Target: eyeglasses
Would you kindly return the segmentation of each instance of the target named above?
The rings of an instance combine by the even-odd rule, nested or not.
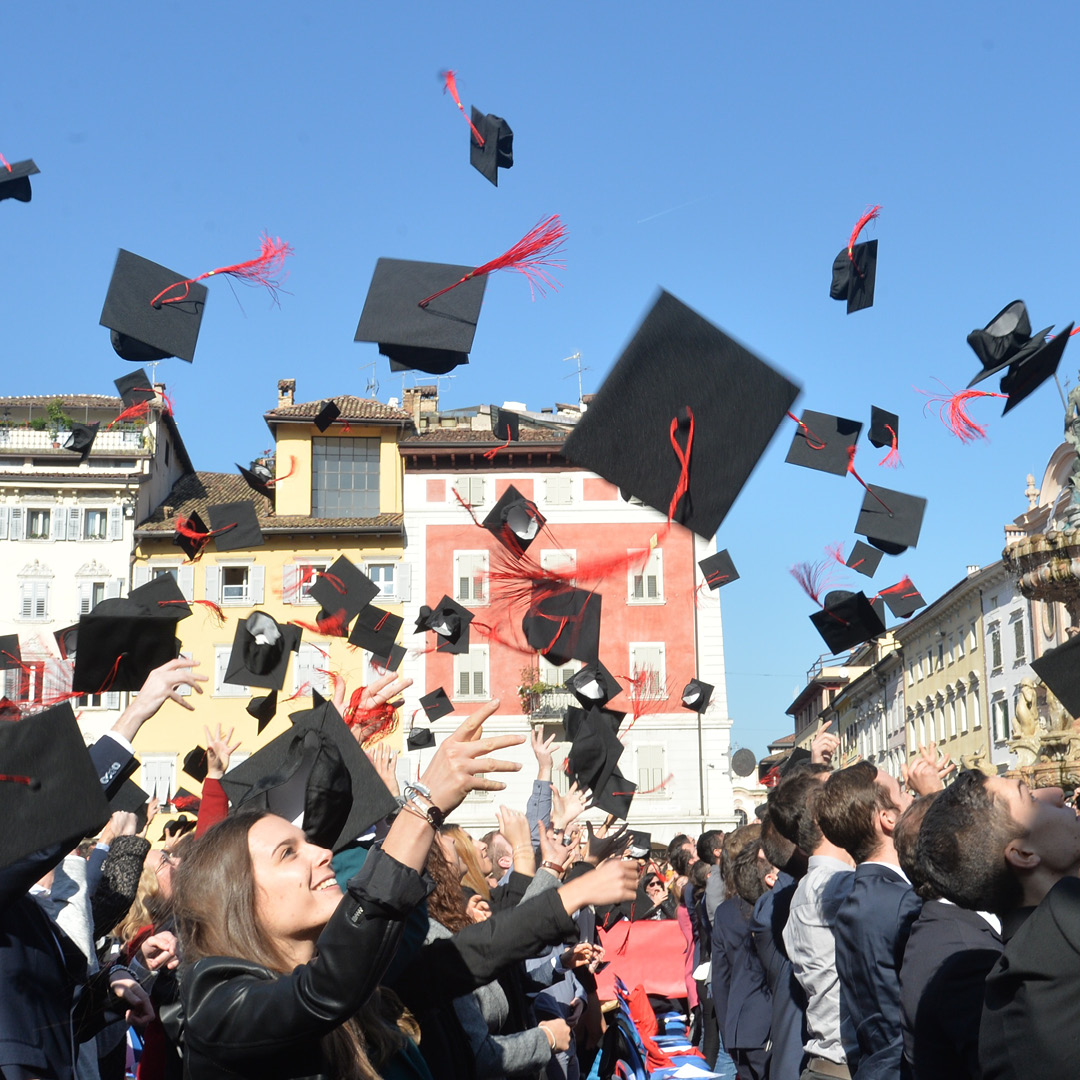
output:
[[[155,869],[155,873],[158,873],[167,866],[175,866],[181,861],[179,857],[168,851],[162,851],[157,867]]]

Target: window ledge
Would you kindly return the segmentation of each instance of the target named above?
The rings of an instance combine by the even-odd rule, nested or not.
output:
[[[648,599],[628,598],[626,603],[630,606],[662,606],[666,604],[666,600],[663,598]]]

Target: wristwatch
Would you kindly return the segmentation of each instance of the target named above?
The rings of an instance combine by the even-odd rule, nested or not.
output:
[[[447,814],[431,801],[431,793],[428,787],[418,782],[404,784],[404,795],[406,802],[411,802],[418,808],[432,827],[436,829],[440,828],[445,822]]]

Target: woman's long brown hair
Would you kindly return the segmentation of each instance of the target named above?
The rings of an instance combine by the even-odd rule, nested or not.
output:
[[[473,839],[460,825],[445,825],[440,828],[440,832],[451,837],[457,852],[466,868],[466,874],[462,880],[462,884],[482,896],[484,900],[490,901],[490,888],[480,868],[479,858]]]
[[[452,868],[437,842],[432,844],[428,854],[426,868],[436,887],[427,897],[428,916],[455,934],[470,924],[466,909],[466,902],[456,868]]]

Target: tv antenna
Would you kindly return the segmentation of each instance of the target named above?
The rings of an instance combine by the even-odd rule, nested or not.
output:
[[[576,352],[570,356],[563,358],[561,362],[576,361],[576,372],[571,372],[562,378],[571,378],[576,374],[578,383],[579,393],[579,407],[582,403],[583,394],[582,385],[582,372],[590,370],[588,367],[581,364],[581,356],[580,352]]]
[[[372,362],[371,364],[365,365],[360,368],[361,371],[371,369],[366,385],[365,392],[365,396],[370,397],[378,394],[380,387],[377,377],[376,370],[377,362]]]

